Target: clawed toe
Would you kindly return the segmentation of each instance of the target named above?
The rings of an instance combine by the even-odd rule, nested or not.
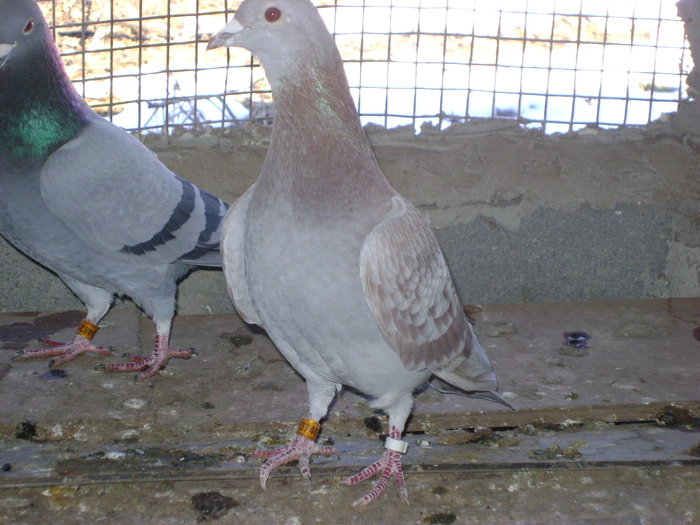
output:
[[[353,485],[379,474],[379,479],[371,491],[354,502],[352,506],[363,506],[368,504],[373,501],[384,492],[387,487],[392,476],[394,477],[398,493],[402,500],[409,505],[408,493],[405,484],[401,461],[401,457],[399,453],[393,450],[387,450],[381,459],[367,467],[357,474],[341,481],[342,484],[349,485]]]
[[[320,454],[326,456],[339,455],[338,451],[333,447],[316,445],[313,440],[297,435],[292,442],[284,446],[270,451],[264,450],[257,450],[251,453],[251,457],[264,459],[268,459],[261,468],[259,480],[262,488],[266,489],[266,483],[272,471],[278,467],[288,463],[294,460],[298,460],[298,467],[301,474],[307,481],[311,482],[310,457],[314,454]]]

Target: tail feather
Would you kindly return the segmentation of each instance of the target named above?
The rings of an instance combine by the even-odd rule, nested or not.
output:
[[[471,391],[463,390],[434,375],[429,384],[431,387],[440,392],[446,394],[450,394],[479,399],[482,399],[501,404],[512,410],[516,409],[502,397],[496,390],[482,391]]]

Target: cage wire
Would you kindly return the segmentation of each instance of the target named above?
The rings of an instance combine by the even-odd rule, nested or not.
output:
[[[316,5],[337,42],[362,121],[389,127],[409,124],[417,129],[426,122],[441,127],[479,117],[515,118],[524,126],[544,129],[546,133],[571,131],[587,126],[643,125],[675,109],[684,92],[684,79],[692,67],[681,21],[676,15],[675,0],[317,0]],[[234,13],[238,0],[46,0],[40,2],[76,88],[97,112],[130,131],[170,133],[179,126],[195,130],[257,122],[271,122],[273,111],[271,92],[261,67],[246,50],[230,48],[205,51],[208,40]]]

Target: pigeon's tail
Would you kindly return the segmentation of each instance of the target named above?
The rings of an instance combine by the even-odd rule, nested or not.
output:
[[[436,376],[433,376],[429,383],[430,386],[441,393],[458,395],[471,398],[482,399],[501,404],[513,410],[515,408],[509,403],[495,390],[489,391],[471,391],[463,390],[451,384]]]
[[[453,360],[451,364],[440,368],[436,367],[430,369],[434,376],[430,382],[431,386],[441,392],[462,395],[468,397],[484,399],[502,404],[512,409],[514,408],[497,392],[497,381],[493,369],[470,324],[467,322],[467,335],[465,352],[457,359]]]

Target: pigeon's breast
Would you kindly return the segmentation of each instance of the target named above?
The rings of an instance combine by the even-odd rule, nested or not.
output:
[[[355,387],[370,395],[380,395],[386,386],[388,377],[395,373],[399,382],[403,376],[413,382],[416,374],[405,369],[396,353],[386,344],[368,307],[361,284],[359,262],[361,245],[376,220],[366,214],[339,212],[324,221],[309,219],[309,214],[300,214],[292,203],[277,200],[274,204],[253,198],[248,211],[245,242],[245,271],[253,304],[263,324],[292,365],[299,360],[327,379]]]

